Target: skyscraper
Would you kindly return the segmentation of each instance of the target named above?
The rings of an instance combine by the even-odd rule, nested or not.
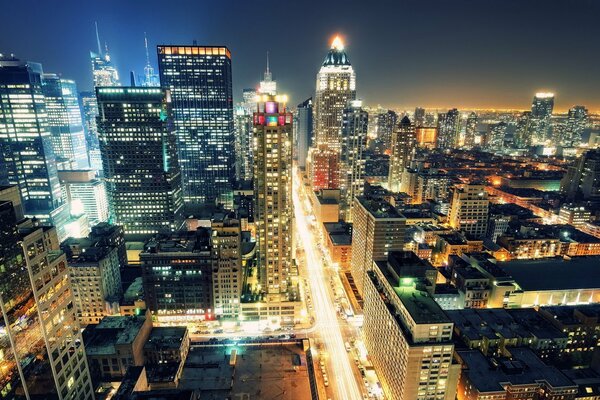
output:
[[[415,128],[406,115],[395,128],[391,140],[391,151],[389,167],[388,182],[388,189],[393,192],[399,192],[404,169],[408,167],[413,158],[416,146],[416,141]]]
[[[453,148],[457,146],[460,127],[460,115],[457,109],[455,107],[444,114],[439,114],[438,121],[438,147],[445,149],[446,148]]]
[[[300,168],[305,168],[309,148],[312,144],[313,132],[313,105],[312,98],[310,98],[299,104],[298,104],[295,117],[295,125],[297,149],[297,163]]]
[[[243,106],[239,106],[235,108],[234,124],[235,132],[235,173],[237,182],[252,181],[253,173],[253,158],[252,131],[253,127],[252,118],[252,114]]]
[[[414,116],[414,122],[416,128],[425,126],[425,109],[420,107],[416,107],[415,109]]]
[[[259,94],[265,94],[273,96],[277,94],[277,86],[276,81],[273,80],[272,75],[269,64],[269,56],[267,52],[266,68],[263,79],[260,83],[258,91]]]
[[[148,43],[146,33],[144,33],[144,43],[145,47],[146,63],[144,69],[144,77],[143,86],[148,87],[153,87],[160,86],[160,82],[159,77],[155,72],[154,68],[151,63],[149,54]]]
[[[562,144],[566,146],[579,146],[581,143],[583,132],[589,126],[588,111],[584,106],[575,106],[569,109],[566,125],[565,136],[563,139]]]
[[[356,75],[345,52],[342,40],[337,36],[333,41],[330,49],[317,75],[316,86],[314,116],[315,142],[315,148],[310,154],[319,158],[328,157],[339,157],[341,143],[340,136],[340,131],[342,120],[342,113],[349,101],[355,99]],[[312,181],[323,181],[322,177],[311,176]],[[330,176],[340,172],[332,171],[325,173]],[[330,182],[339,182],[339,177],[335,179],[329,179]],[[332,165],[336,163],[324,163],[324,165]]]
[[[538,144],[543,144],[551,138],[552,129],[551,124],[551,120],[554,104],[554,93],[545,93],[536,93],[533,99],[532,104],[529,127],[531,140],[531,144],[535,145]]]
[[[253,116],[255,149],[254,171],[255,217],[258,241],[258,254],[262,289],[274,300],[280,299],[287,294],[290,284],[290,272],[292,261],[292,234],[293,216],[292,193],[292,114],[286,110],[285,96],[272,96],[264,95],[258,105],[258,110]]]
[[[95,24],[97,44],[97,53],[90,51],[90,57],[92,65],[92,69],[94,84],[95,87],[102,86],[120,86],[119,75],[111,60],[107,45],[105,44],[104,52],[101,47],[98,27],[98,23]]]
[[[368,123],[369,115],[362,107],[362,101],[358,100],[352,100],[343,111],[342,117],[341,138],[340,169],[341,209],[342,216],[346,222],[352,222],[352,214],[353,200],[355,196],[362,196],[364,189],[364,175],[365,163],[364,152],[366,151]]]
[[[396,126],[398,121],[398,117],[397,113],[391,110],[382,110],[382,112],[377,115],[375,121],[377,125],[376,131],[377,137],[377,141],[382,153],[388,151],[391,147],[392,137],[392,133]]]
[[[471,112],[468,117],[466,121],[465,136],[464,143],[464,147],[471,148],[475,146],[475,138],[477,130],[478,118],[476,113]]]
[[[78,99],[76,83],[72,80],[62,79],[57,74],[44,74],[42,78],[42,89],[45,99],[48,124],[50,129],[53,149],[56,157],[71,161],[76,168],[87,168],[89,165],[86,142]]]
[[[182,223],[182,207],[181,178],[171,117],[171,99],[168,91],[158,88],[124,87],[106,87],[95,89],[99,107],[98,127],[100,136],[100,144],[111,214],[115,222],[123,226],[127,235],[145,236],[161,232],[179,229]]]
[[[4,398],[15,399],[93,399],[93,390],[79,324],[75,315],[74,302],[65,255],[59,250],[56,230],[51,227],[38,227],[30,219],[18,222],[11,202],[0,202],[0,261],[3,267],[0,277],[0,303],[3,332],[0,344],[0,364],[2,371],[0,390]]]
[[[0,159],[0,175],[2,184],[19,185],[26,215],[38,218],[41,222],[55,225],[62,240],[64,231],[64,224],[69,214],[62,197],[56,166],[42,86],[42,68],[40,64],[21,61],[13,57],[1,57],[0,62],[0,149],[2,153]]]
[[[234,128],[231,61],[231,53],[226,47],[208,46],[175,46],[159,45],[158,50],[159,68],[161,85],[170,90],[173,107],[173,116],[177,137],[177,143],[182,174],[184,202],[189,203],[211,203],[220,202],[230,206],[233,201],[232,185],[235,179]]]
[[[569,166],[561,182],[561,192],[566,196],[568,201],[581,200],[596,200],[600,199],[600,150],[594,149],[586,152],[571,166]]]

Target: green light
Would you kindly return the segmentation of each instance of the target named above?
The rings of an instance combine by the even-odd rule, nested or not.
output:
[[[414,284],[414,278],[402,278],[400,281],[400,286],[413,286]]]

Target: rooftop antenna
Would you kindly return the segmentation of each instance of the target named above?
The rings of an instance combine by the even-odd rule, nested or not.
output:
[[[101,57],[102,54],[102,52],[99,35],[98,25],[97,21],[95,21],[95,25],[96,37],[97,41],[98,53]]]
[[[269,69],[269,51],[267,51],[266,56],[266,73],[268,74],[270,72]]]

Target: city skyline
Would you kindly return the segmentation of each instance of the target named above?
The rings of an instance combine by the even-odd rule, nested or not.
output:
[[[81,90],[91,89],[89,51],[97,49],[94,22],[98,22],[102,47],[106,43],[122,78],[128,76],[131,69],[141,76],[146,64],[144,35],[147,31],[151,63],[157,68],[155,45],[169,43],[191,43],[195,38],[200,43],[228,46],[232,50],[235,100],[240,100],[242,88],[255,87],[263,74],[265,54],[270,51],[271,72],[295,105],[310,95],[313,78],[323,54],[337,33],[345,39],[350,59],[358,74],[357,96],[369,104],[401,109],[421,106],[429,108],[464,108],[527,109],[532,93],[540,91],[555,92],[557,112],[566,111],[574,105],[585,105],[593,112],[600,110],[599,83],[590,79],[600,56],[586,50],[594,47],[593,38],[598,36],[600,28],[592,22],[600,5],[582,0],[569,3],[580,13],[564,13],[559,2],[521,2],[513,1],[469,7],[469,1],[447,4],[438,1],[389,3],[384,1],[367,7],[355,2],[319,4],[319,14],[312,19],[309,30],[305,23],[308,10],[313,9],[312,3],[286,4],[280,11],[293,18],[279,18],[275,10],[261,8],[262,17],[273,22],[277,31],[290,32],[292,39],[285,35],[275,35],[267,45],[241,34],[249,29],[263,31],[246,17],[256,6],[236,1],[216,4],[173,7],[168,16],[153,12],[160,4],[150,1],[143,7],[106,2],[96,5],[63,3],[59,6],[42,4],[27,16],[33,30],[32,35],[7,35],[19,31],[16,25],[25,11],[12,4],[6,4],[6,13],[17,16],[5,22],[0,39],[0,52],[44,64],[44,72],[60,73],[63,78],[75,80]],[[60,12],[67,24],[51,30],[46,14]],[[378,19],[378,24],[359,24],[357,19],[369,14]],[[403,24],[394,24],[395,18],[403,18]],[[424,30],[421,21],[430,21]]]

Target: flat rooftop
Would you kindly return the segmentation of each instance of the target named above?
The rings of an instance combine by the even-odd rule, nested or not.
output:
[[[84,331],[83,336],[87,355],[105,355],[116,354],[115,345],[130,344],[134,341],[146,321],[146,316],[108,316],[103,318],[99,324],[93,325],[88,325]]]
[[[181,327],[153,327],[148,339],[144,346],[144,350],[179,349],[181,346],[187,333],[187,327],[183,326]]]
[[[535,260],[518,260],[506,262],[499,262],[497,265],[501,267],[507,273],[512,276],[521,288],[526,291],[560,290],[579,289],[591,289],[600,288],[600,273],[598,273],[598,267],[600,264],[600,256],[591,256],[589,257],[574,257],[569,260],[558,258]]]
[[[540,381],[544,381],[554,388],[577,387],[574,383],[556,368],[545,364],[529,348],[510,348],[512,357],[492,358],[487,357],[477,350],[456,351],[458,355],[468,367],[462,371],[474,387],[480,392],[503,392],[505,384],[520,385],[537,385]]]
[[[329,236],[333,245],[340,246],[348,246],[352,244],[352,236],[349,234],[340,234],[337,233],[333,234],[329,234]]]
[[[436,301],[425,292],[412,288],[405,288],[395,287],[394,289],[404,306],[408,311],[415,322],[419,324],[438,323],[452,322],[450,320],[437,303]]]
[[[219,400],[227,398],[235,399],[239,398],[258,399],[297,400],[311,400],[311,392],[306,355],[302,348],[301,341],[296,343],[267,345],[207,346],[195,346],[190,349],[179,385],[179,389],[197,389],[200,393],[200,398],[204,400]],[[230,365],[231,353],[235,349],[237,353],[235,366]]]
[[[357,198],[361,205],[372,215],[376,218],[387,219],[405,219],[405,217],[401,214],[388,202],[384,200],[375,198],[371,198],[364,196],[359,196]]]

